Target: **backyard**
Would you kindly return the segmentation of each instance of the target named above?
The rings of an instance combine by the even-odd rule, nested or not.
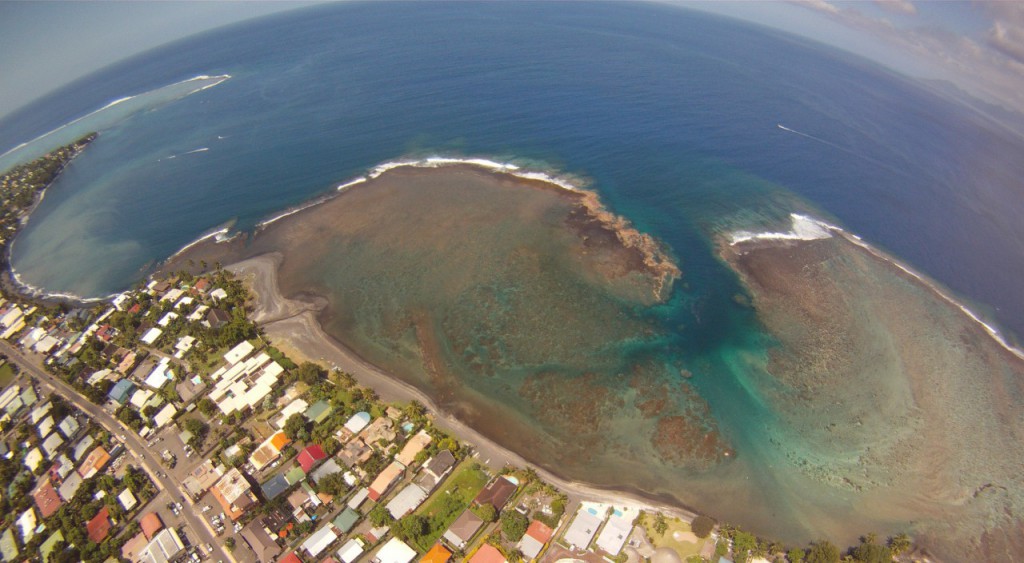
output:
[[[693,556],[699,556],[706,543],[713,540],[707,539],[701,539],[694,535],[688,523],[678,518],[663,518],[666,526],[664,533],[657,533],[656,516],[646,512],[640,517],[640,523],[655,548],[667,547],[676,552],[684,561]]]

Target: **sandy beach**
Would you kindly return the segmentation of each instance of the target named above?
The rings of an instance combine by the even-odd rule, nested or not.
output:
[[[690,520],[697,514],[682,507],[656,503],[629,492],[598,488],[585,483],[565,479],[529,462],[520,455],[502,446],[438,407],[426,394],[367,362],[323,331],[316,317],[323,304],[286,298],[279,290],[276,270],[282,258],[280,254],[270,253],[245,260],[225,267],[244,281],[255,296],[256,302],[252,318],[263,327],[267,339],[295,361],[312,361],[350,373],[362,385],[375,390],[381,399],[388,402],[420,401],[433,416],[438,426],[472,446],[479,459],[495,469],[508,465],[533,468],[542,479],[569,495],[570,508],[580,501],[593,501],[657,511]]]

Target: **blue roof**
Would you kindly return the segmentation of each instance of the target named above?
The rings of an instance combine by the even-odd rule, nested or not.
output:
[[[354,414],[353,419],[357,417],[368,423],[371,419],[371,415],[367,412],[363,411],[361,411]]]
[[[122,379],[113,386],[108,393],[108,397],[120,403],[124,403],[127,399],[130,392],[136,388],[133,382],[127,379]]]
[[[282,474],[277,474],[269,480],[261,485],[263,493],[267,500],[271,500],[279,495],[289,488],[289,484]]]

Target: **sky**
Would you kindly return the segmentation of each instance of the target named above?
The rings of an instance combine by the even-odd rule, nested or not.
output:
[[[766,25],[850,51],[917,78],[945,80],[984,101],[1024,114],[1024,2],[1008,1],[819,0],[759,1],[736,0],[719,2],[666,0],[664,2]],[[318,2],[247,1],[75,2],[0,1],[0,118],[64,85],[118,61],[175,40],[243,20],[304,7]]]

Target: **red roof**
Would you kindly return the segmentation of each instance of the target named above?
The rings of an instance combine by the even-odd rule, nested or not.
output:
[[[163,527],[163,524],[158,514],[153,512],[147,514],[140,519],[140,525],[147,540],[151,540]]]
[[[551,538],[553,534],[553,530],[549,526],[538,520],[534,520],[529,526],[526,534],[539,542],[543,544],[547,543]]]
[[[470,563],[506,563],[506,559],[497,548],[489,544],[484,544],[469,560]]]
[[[317,461],[321,461],[327,457],[319,445],[311,445],[304,449],[298,456],[297,460],[304,472],[309,473]]]
[[[57,511],[62,502],[56,491],[48,479],[33,495],[36,504],[43,518],[47,518]]]
[[[111,523],[109,517],[109,508],[105,506],[86,524],[89,540],[97,544],[101,543],[108,535],[111,527]]]
[[[284,558],[278,559],[279,563],[302,563],[301,559],[293,552],[283,557]]]
[[[127,311],[131,314],[136,314],[140,313],[142,308],[140,303],[136,303]]]

